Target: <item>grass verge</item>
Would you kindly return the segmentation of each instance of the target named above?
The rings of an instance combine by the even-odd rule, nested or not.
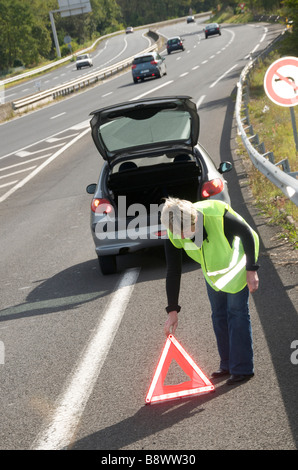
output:
[[[250,84],[249,89],[250,99],[247,106],[249,113],[250,123],[252,124],[254,133],[258,134],[260,142],[264,142],[265,152],[273,152],[275,163],[281,162],[284,158],[288,160],[291,172],[298,171],[298,153],[296,149],[290,109],[274,104],[266,95],[263,84],[265,74],[270,64],[282,56],[284,49],[282,43],[278,49],[273,52],[262,62],[258,65],[250,75]],[[281,228],[280,237],[290,242],[294,248],[298,249],[298,239],[297,235],[298,221],[298,207],[289,199],[262,174],[253,165],[248,162],[249,158],[243,156],[248,173],[251,189],[257,205],[264,214],[269,217],[270,223],[277,225]],[[294,112],[296,122],[298,122],[298,108],[296,105]]]
[[[276,60],[284,56],[293,56],[295,48],[291,40],[290,33],[276,48],[268,57],[259,63],[250,74],[249,96],[248,108],[250,122],[253,128],[254,134],[258,134],[260,142],[264,142],[265,152],[273,152],[275,163],[287,158],[292,172],[298,171],[298,153],[296,149],[292,123],[290,109],[276,105],[266,95],[263,84],[265,74],[269,66]],[[256,205],[262,214],[268,218],[270,224],[278,226],[280,230],[279,238],[289,241],[294,250],[298,248],[298,207],[290,200],[261,173],[253,166],[239,136],[237,140],[238,152],[241,156],[247,172],[249,183]],[[253,20],[250,14],[233,15],[228,9],[215,16],[212,21],[231,23],[245,23]],[[294,106],[295,123],[298,128],[298,106]]]

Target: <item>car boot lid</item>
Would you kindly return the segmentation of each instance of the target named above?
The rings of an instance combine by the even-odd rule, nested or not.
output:
[[[198,142],[200,123],[196,106],[188,95],[171,97],[152,98],[127,102],[96,110],[91,113],[92,117],[90,122],[93,140],[100,154],[110,165],[120,158],[134,153],[155,151],[161,149],[165,151],[176,146],[180,149],[191,150]]]

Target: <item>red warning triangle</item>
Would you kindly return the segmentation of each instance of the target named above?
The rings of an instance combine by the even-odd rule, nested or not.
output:
[[[181,345],[173,335],[169,335],[167,339],[153,378],[146,397],[146,404],[200,394],[214,391],[214,387],[207,377],[203,373]],[[173,359],[177,362],[190,379],[191,380],[175,385],[163,385],[168,372],[169,367]]]

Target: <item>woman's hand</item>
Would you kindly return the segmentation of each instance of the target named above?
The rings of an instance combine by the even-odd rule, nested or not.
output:
[[[167,337],[170,333],[174,334],[178,325],[178,312],[176,311],[172,311],[168,313],[168,317],[166,322],[165,323],[164,330]]]
[[[247,271],[247,283],[249,290],[250,293],[253,293],[258,289],[259,285],[259,280],[258,276],[257,271]]]

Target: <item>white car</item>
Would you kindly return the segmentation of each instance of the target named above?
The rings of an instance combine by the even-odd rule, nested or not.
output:
[[[76,66],[77,70],[82,69],[80,68],[85,67],[87,66],[92,67],[93,65],[92,59],[91,58],[89,54],[84,54],[77,56],[76,61]]]

